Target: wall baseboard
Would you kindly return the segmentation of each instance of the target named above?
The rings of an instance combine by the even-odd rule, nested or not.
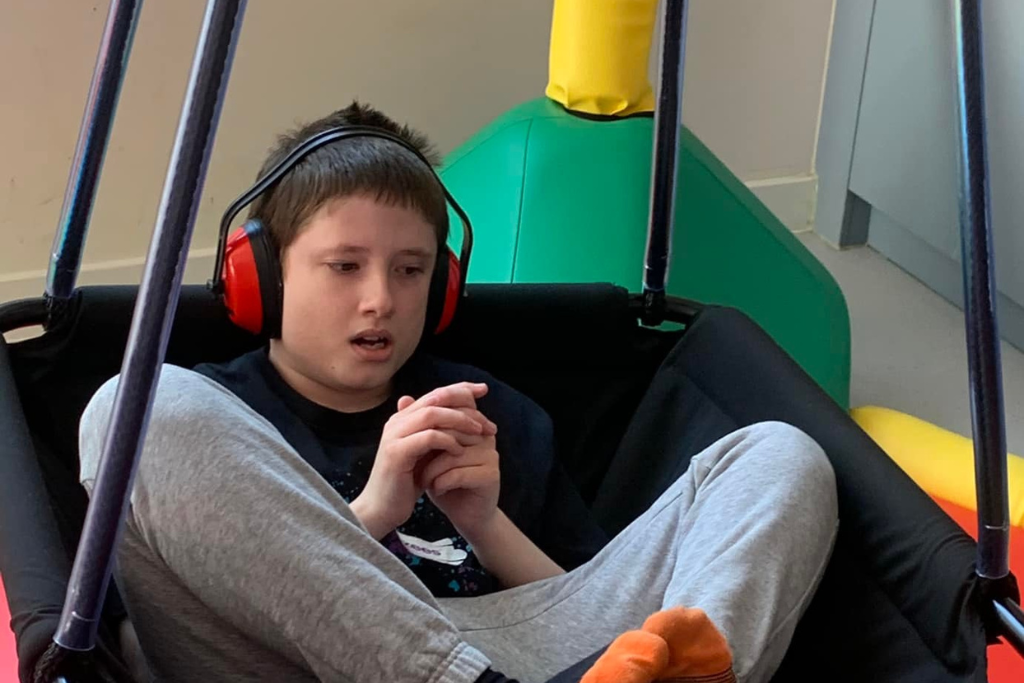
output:
[[[112,284],[140,284],[145,264],[145,256],[135,258],[114,260],[85,264],[81,268],[78,280],[79,285]],[[45,289],[46,270],[18,272],[0,276],[0,302],[41,296]],[[183,279],[185,283],[205,283],[212,273],[215,254],[215,248],[203,248],[190,251]]]
[[[798,233],[812,230],[814,226],[818,179],[814,173],[808,175],[788,176],[749,181],[745,184],[780,221],[792,231]]]

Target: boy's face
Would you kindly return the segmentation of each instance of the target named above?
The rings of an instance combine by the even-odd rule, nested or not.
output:
[[[329,201],[314,214],[282,256],[284,294],[281,338],[271,341],[270,359],[287,382],[306,398],[340,411],[353,412],[375,407],[389,396],[392,377],[413,353],[420,339],[425,322],[430,282],[437,251],[436,231],[418,211],[381,203],[368,196],[358,195]]]

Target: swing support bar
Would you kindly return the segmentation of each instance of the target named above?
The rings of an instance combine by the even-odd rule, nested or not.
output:
[[[648,325],[658,325],[665,321],[666,289],[675,219],[675,207],[679,153],[678,135],[682,125],[682,103],[688,6],[688,0],[665,0],[663,22],[664,28],[659,67],[659,80],[658,97],[654,115],[654,142],[651,189],[651,199],[643,281],[644,323]]]
[[[53,303],[68,300],[75,288],[93,206],[121,89],[130,54],[142,0],[111,0],[67,185],[57,231],[53,242],[45,290],[46,297]]]
[[[996,305],[997,300],[988,170],[985,110],[981,0],[952,0],[956,85],[956,118],[958,133],[959,206],[966,338],[974,442],[978,521],[978,554],[975,571],[983,581],[1004,582],[1009,578],[1009,520],[1007,454],[999,335]],[[994,614],[1002,629],[1002,635],[1024,655],[1024,612],[1010,599],[1002,595],[995,601]]]
[[[103,446],[100,466],[54,643],[65,651],[88,651],[94,648],[102,604],[110,580],[113,554],[124,522],[130,491],[147,426],[152,399],[165,353],[199,201],[245,7],[245,0],[208,0],[183,106],[155,228],[134,312],[110,423]]]

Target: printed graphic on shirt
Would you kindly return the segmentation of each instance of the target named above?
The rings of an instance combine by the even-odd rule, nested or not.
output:
[[[458,567],[466,560],[468,554],[465,550],[455,547],[455,538],[446,538],[435,541],[428,541],[396,531],[396,535],[408,551],[414,555],[431,561]]]
[[[436,597],[466,597],[489,593],[499,589],[497,579],[483,568],[466,540],[461,536],[447,517],[424,494],[416,502],[413,514],[405,523],[381,539],[380,543],[405,564]],[[367,456],[354,459],[347,468],[332,473],[327,479],[348,503],[358,496],[367,481],[373,459]],[[429,541],[423,539],[441,539]]]

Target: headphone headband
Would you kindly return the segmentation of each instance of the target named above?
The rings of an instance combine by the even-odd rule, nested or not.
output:
[[[309,154],[327,145],[340,140],[357,137],[373,137],[394,142],[412,153],[423,162],[437,181],[448,203],[460,219],[463,229],[463,238],[459,260],[463,276],[460,283],[459,297],[465,293],[465,275],[468,271],[473,241],[473,230],[468,216],[444,185],[433,166],[420,150],[402,138],[383,129],[369,126],[350,125],[332,128],[309,137],[257,180],[255,184],[234,200],[227,208],[221,220],[214,266],[215,270],[209,286],[216,293],[221,293],[223,289],[222,279],[227,237],[233,221],[239,212],[265,192]]]

